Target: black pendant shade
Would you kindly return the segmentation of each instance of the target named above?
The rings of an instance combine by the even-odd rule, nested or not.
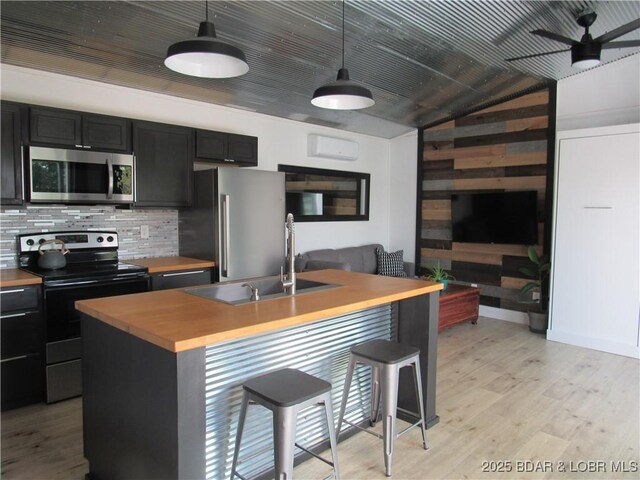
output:
[[[248,72],[249,68],[244,53],[238,48],[217,39],[214,24],[208,20],[201,22],[197,37],[172,44],[168,49],[164,63],[170,69],[186,75],[208,78],[227,78],[240,76]]]
[[[366,88],[350,80],[348,71],[344,65],[344,0],[342,3],[342,67],[339,71],[335,81],[322,86],[315,90],[311,103],[318,107],[337,110],[354,110],[369,107],[375,104],[371,92]]]
[[[317,88],[310,103],[316,106],[323,108],[343,110],[352,110],[364,108],[371,106],[375,104],[371,92],[366,88],[349,80],[349,74],[347,68],[341,68],[338,73],[336,81]]]

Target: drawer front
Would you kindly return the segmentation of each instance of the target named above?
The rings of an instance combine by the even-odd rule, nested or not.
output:
[[[44,394],[43,389],[44,385],[42,372],[43,372],[42,356],[39,354],[31,354],[2,360],[0,364],[1,368],[1,409],[5,410],[43,401]]]
[[[34,286],[25,286],[23,287],[3,288],[0,292],[0,312],[3,313],[18,310],[24,310],[37,309],[39,305],[40,287]]]
[[[46,389],[47,393],[46,398],[47,403],[50,403],[82,395],[82,360],[75,360],[46,367]]]
[[[44,326],[42,317],[39,311],[30,311],[1,315],[0,319],[1,333],[0,338],[1,358],[4,359],[26,354],[31,353],[40,353],[44,342]]]
[[[82,357],[82,343],[81,338],[73,338],[65,340],[47,343],[46,346],[46,363],[49,364],[78,359]]]
[[[161,274],[155,274],[151,276],[151,280],[152,290],[161,290],[165,289],[189,287],[193,286],[211,284],[211,269],[202,269],[200,270],[174,272],[170,272]]]

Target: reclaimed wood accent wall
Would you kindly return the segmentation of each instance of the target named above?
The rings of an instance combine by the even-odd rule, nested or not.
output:
[[[545,223],[549,222],[551,197],[547,190],[552,173],[553,154],[555,95],[550,95],[549,87],[472,113],[427,129],[423,129],[422,161],[417,174],[422,183],[421,213],[418,217],[417,237],[418,242],[416,258],[423,269],[438,263],[453,274],[457,284],[477,284],[481,291],[481,304],[513,310],[526,311],[530,306],[518,302],[519,290],[528,280],[517,270],[528,263],[526,245],[452,243],[451,196],[459,191],[468,193],[534,190],[538,191],[538,252],[542,251],[549,238]]]

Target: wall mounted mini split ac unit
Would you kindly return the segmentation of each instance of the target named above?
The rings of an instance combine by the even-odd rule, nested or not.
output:
[[[350,140],[314,134],[308,134],[308,156],[350,161],[357,160],[359,151],[359,146],[357,142]]]

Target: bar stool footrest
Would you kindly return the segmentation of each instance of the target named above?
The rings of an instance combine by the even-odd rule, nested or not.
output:
[[[384,438],[383,436],[375,432],[373,432],[369,430],[351,422],[345,419],[343,419],[343,423],[345,423],[364,432],[383,440]]]
[[[329,465],[333,467],[334,467],[334,463],[330,461],[329,461],[315,453],[302,446],[297,443],[294,445],[308,454]]]

